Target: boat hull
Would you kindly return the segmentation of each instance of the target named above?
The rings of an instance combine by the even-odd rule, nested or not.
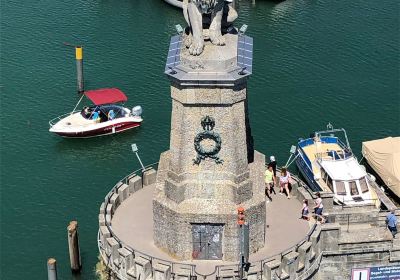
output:
[[[126,122],[122,122],[102,127],[89,130],[78,131],[64,131],[60,130],[50,131],[60,136],[67,138],[86,138],[102,136],[106,135],[119,133],[133,128],[138,127],[142,124],[140,122],[124,121]]]
[[[305,162],[301,156],[299,155],[296,160],[296,165],[298,169],[302,175],[305,180],[306,180],[307,184],[311,190],[315,192],[322,191],[322,189],[314,179],[314,176],[312,172],[308,168]]]

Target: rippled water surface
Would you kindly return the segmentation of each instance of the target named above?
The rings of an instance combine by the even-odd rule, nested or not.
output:
[[[3,0],[1,6],[1,164],[1,279],[46,279],[46,259],[53,256],[58,260],[59,279],[94,279],[93,269],[97,260],[97,218],[99,205],[116,181],[139,166],[130,149],[130,143],[137,143],[146,165],[157,161],[161,152],[168,149],[171,106],[168,81],[163,73],[169,38],[174,32],[174,24],[183,23],[182,12],[165,4],[160,0],[78,1],[28,1]],[[237,5],[240,15],[237,25],[249,24],[248,34],[254,37],[254,73],[249,82],[250,119],[256,148],[267,155],[274,154],[282,164],[286,161],[290,147],[300,137],[308,136],[310,132],[324,128],[328,121],[347,130],[353,149],[359,154],[362,141],[388,136],[400,135],[399,56],[399,5],[394,1],[369,1],[289,0],[278,4],[260,0],[253,6],[250,1],[241,0]],[[50,134],[48,130],[48,120],[73,108],[76,101],[74,51],[62,43],[84,44],[86,88],[119,87],[128,94],[130,107],[137,104],[143,105],[145,122],[141,128],[119,135],[83,140],[66,140]],[[72,218],[79,221],[83,271],[80,277],[71,277],[67,248],[66,227]]]

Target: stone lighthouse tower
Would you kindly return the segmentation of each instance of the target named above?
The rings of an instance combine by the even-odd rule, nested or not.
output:
[[[156,245],[178,259],[184,260],[197,259],[219,259],[237,262],[239,258],[239,228],[237,224],[237,207],[245,208],[246,222],[249,226],[249,234],[250,252],[254,252],[263,247],[265,239],[265,205],[263,175],[265,168],[265,156],[254,150],[248,115],[247,94],[247,80],[252,71],[252,38],[238,33],[234,30],[222,36],[224,43],[215,43],[210,24],[210,41],[205,40],[204,45],[196,50],[192,46],[198,35],[195,27],[191,28],[193,34],[172,36],[165,72],[171,81],[172,112],[170,142],[170,149],[160,155],[155,195],[153,199],[154,241]],[[209,30],[201,30],[202,35]],[[190,41],[185,46],[185,39]]]

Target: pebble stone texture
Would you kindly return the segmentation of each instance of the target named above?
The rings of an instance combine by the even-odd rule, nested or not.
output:
[[[247,98],[247,78],[224,80],[227,72],[240,71],[235,62],[237,53],[237,35],[226,35],[227,46],[215,46],[206,42],[205,51],[199,56],[189,56],[186,48],[182,47],[180,70],[186,73],[186,83],[181,83],[178,77],[171,80],[172,114],[171,124],[170,149],[160,155],[156,184],[156,189],[153,200],[154,236],[155,244],[175,258],[182,260],[192,260],[193,247],[192,224],[223,224],[222,243],[222,259],[228,261],[237,261],[239,257],[239,246],[237,218],[237,209],[239,205],[246,209],[246,221],[250,226],[250,253],[255,252],[264,246],[265,238],[265,205],[263,176],[265,168],[265,156],[254,150],[248,117]],[[214,132],[221,136],[221,149],[217,156],[224,161],[219,165],[213,159],[207,158],[201,161],[198,165],[193,162],[197,155],[194,145],[194,138],[204,130],[200,122],[206,115],[215,119]],[[211,149],[215,143],[212,139],[204,139],[200,144],[206,149]],[[207,85],[196,82],[206,76],[209,81]],[[187,77],[192,77],[189,83]],[[215,76],[214,80],[209,78]]]

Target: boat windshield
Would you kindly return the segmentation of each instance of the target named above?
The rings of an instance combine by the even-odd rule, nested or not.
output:
[[[81,113],[82,116],[87,119],[91,119],[96,120],[96,119],[100,122],[102,122],[126,116],[126,112],[123,108],[122,106],[114,105],[103,105],[101,106],[84,107]]]
[[[364,193],[369,191],[367,182],[366,177],[364,177],[360,179],[359,182],[360,183],[361,191]]]
[[[356,181],[350,181],[348,182],[349,184],[350,192],[352,196],[357,195],[359,195],[359,192],[357,186]]]
[[[344,181],[335,181],[336,189],[337,194],[340,195],[346,195],[346,191]]]
[[[326,183],[328,187],[332,190],[333,188],[333,184],[332,179],[328,176],[327,175],[327,179]]]

